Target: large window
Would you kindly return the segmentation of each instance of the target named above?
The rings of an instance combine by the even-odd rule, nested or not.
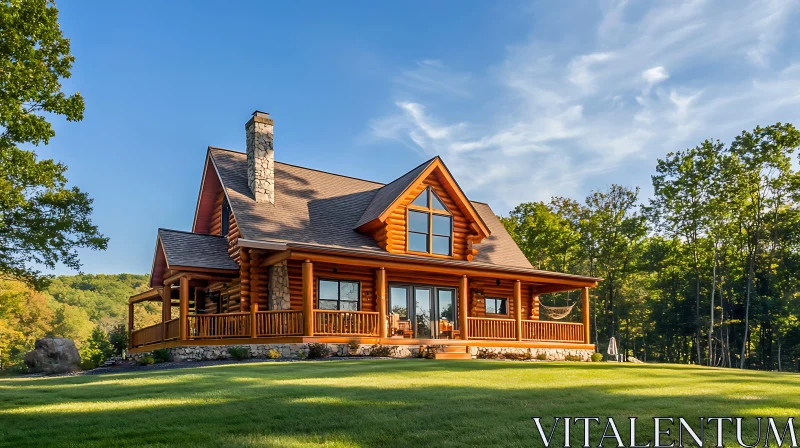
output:
[[[507,299],[503,298],[490,298],[488,297],[484,299],[485,301],[485,314],[499,314],[506,315],[508,314],[507,307]]]
[[[360,283],[355,281],[333,280],[326,280],[320,279],[318,286],[318,308],[324,310],[337,310],[358,311],[360,307]]]
[[[441,200],[431,188],[427,187],[408,207],[408,220],[407,247],[409,251],[429,253],[439,255],[452,255],[452,216]]]

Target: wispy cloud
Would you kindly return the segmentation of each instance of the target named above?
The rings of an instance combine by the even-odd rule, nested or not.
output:
[[[800,121],[800,63],[798,54],[781,48],[797,15],[795,2],[778,0],[723,2],[692,0],[657,4],[645,9],[623,1],[608,3],[596,20],[595,39],[589,44],[564,45],[562,36],[540,36],[533,30],[529,41],[507,45],[503,62],[472,74],[450,70],[444,61],[424,61],[396,76],[395,112],[370,122],[372,136],[401,141],[426,155],[441,154],[472,198],[491,201],[499,213],[522,201],[547,199],[552,195],[580,196],[613,182],[647,187],[656,158],[670,151],[696,145],[704,138],[729,139],[744,128],[781,121]],[[469,107],[454,108],[452,98]]]

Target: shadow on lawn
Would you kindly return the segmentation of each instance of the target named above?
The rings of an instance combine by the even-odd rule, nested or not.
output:
[[[200,368],[12,382],[14,390],[0,388],[0,444],[12,446],[56,444],[112,445],[277,446],[338,441],[344,446],[479,445],[542,446],[530,416],[611,416],[625,424],[620,433],[626,434],[628,415],[641,417],[641,435],[652,436],[650,417],[755,416],[763,409],[783,407],[787,415],[798,415],[800,400],[794,392],[798,384],[787,384],[783,375],[732,375],[721,369],[562,363],[458,362],[410,360],[229,365]],[[725,391],[731,380],[752,382],[751,376],[758,377],[765,390],[783,387],[778,392],[742,402],[722,393],[704,397],[652,393],[647,384],[663,381],[662,388],[681,380],[690,383],[687,373],[701,373],[695,381]],[[84,408],[60,408],[58,403],[77,403]],[[582,431],[574,431],[573,440],[578,447]]]

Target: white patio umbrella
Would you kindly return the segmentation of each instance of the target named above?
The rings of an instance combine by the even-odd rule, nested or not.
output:
[[[614,337],[612,336],[609,341],[607,352],[608,353],[609,357],[613,357],[617,362],[619,359],[619,354],[616,341]]]

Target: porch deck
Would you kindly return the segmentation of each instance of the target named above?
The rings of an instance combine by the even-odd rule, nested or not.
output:
[[[581,346],[586,345],[583,323],[521,320],[521,333],[517,334],[516,320],[468,317],[468,328],[463,337],[456,339],[419,339],[411,337],[393,336],[381,338],[381,321],[379,312],[366,312],[313,310],[313,330],[310,335],[305,332],[304,312],[295,310],[275,311],[258,311],[256,306],[252,312],[216,314],[188,314],[183,322],[178,318],[135,330],[131,334],[130,347],[133,352],[149,350],[170,341],[172,346],[184,344],[195,345],[202,342],[214,344],[300,342],[345,342],[351,339],[361,339],[366,343],[379,340],[383,343],[402,345],[431,344],[446,345],[452,343],[464,344],[467,340],[473,345],[485,345],[489,343],[505,345],[513,341],[519,343],[547,343],[547,347]],[[185,333],[180,330],[181,323],[187,326]],[[187,334],[185,339],[180,339],[180,334]]]

